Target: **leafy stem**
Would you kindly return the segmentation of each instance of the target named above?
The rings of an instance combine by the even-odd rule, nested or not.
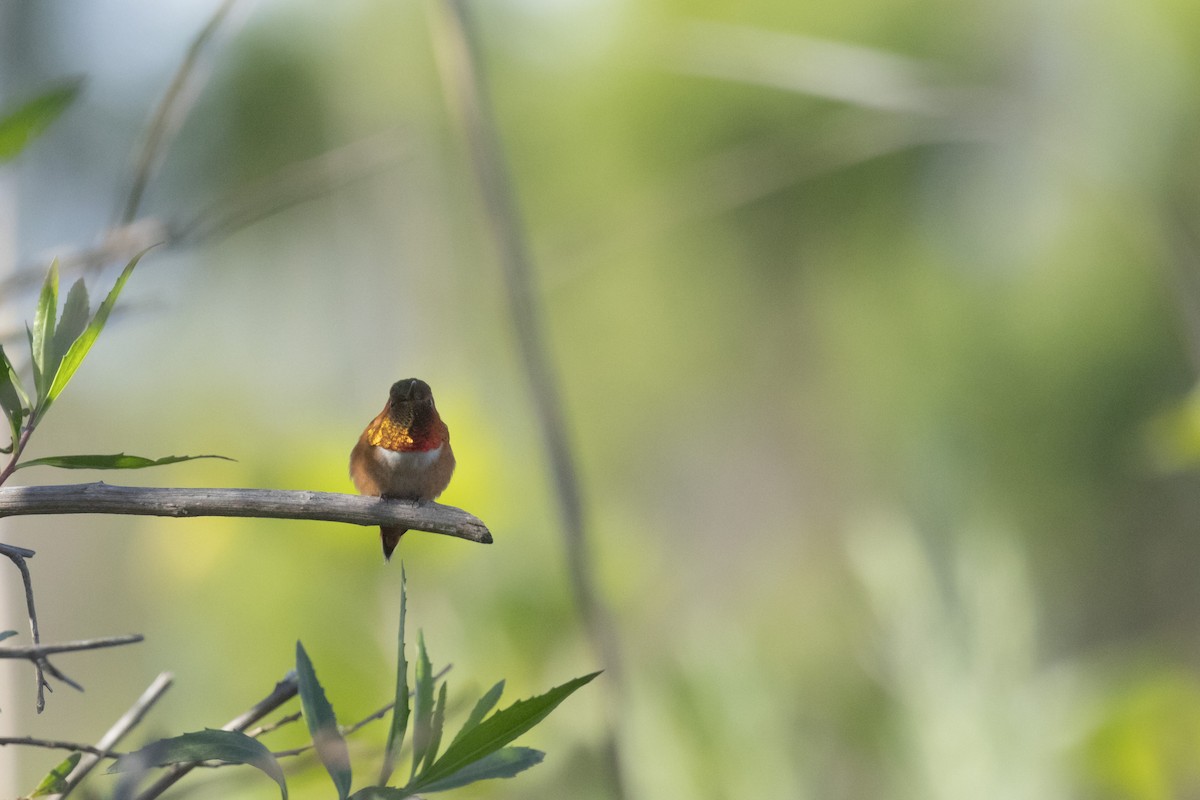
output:
[[[32,327],[27,329],[34,390],[31,397],[11,362],[0,346],[0,407],[9,424],[12,440],[7,452],[11,455],[0,474],[0,486],[19,468],[38,465],[68,468],[123,469],[146,467],[212,456],[173,456],[156,460],[122,454],[111,456],[58,456],[22,462],[21,458],[33,433],[53,403],[66,387],[80,366],[104,327],[128,278],[146,250],[130,260],[94,314],[90,314],[87,288],[81,278],[73,284],[59,315],[59,271],[57,261],[52,262],[39,296]]]
[[[12,446],[12,453],[8,462],[0,473],[0,485],[3,485],[11,475],[18,468],[18,462],[31,436],[36,424],[35,418],[31,418],[29,422],[23,426],[20,434]]]

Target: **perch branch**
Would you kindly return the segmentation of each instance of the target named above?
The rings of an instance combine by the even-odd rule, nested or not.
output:
[[[86,484],[0,488],[0,517],[36,514],[84,514],[89,513],[183,517],[212,516],[296,519],[340,522],[367,526],[402,525],[410,529],[452,536],[480,543],[492,543],[491,533],[480,519],[460,509],[435,503],[415,504],[407,501],[322,492],[255,489],[187,488],[162,488],[115,486],[98,482]]]

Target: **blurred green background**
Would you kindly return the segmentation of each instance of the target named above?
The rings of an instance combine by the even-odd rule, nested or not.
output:
[[[473,5],[505,146],[532,242],[544,319],[584,487],[598,583],[615,619],[628,681],[623,694],[597,680],[519,743],[548,750],[547,763],[521,777],[460,791],[462,797],[608,797],[600,752],[608,719],[615,720],[630,798],[1175,798],[1200,796],[1199,403],[1190,398],[1200,351],[1200,6],[1183,2],[881,2],[508,0]],[[491,548],[415,532],[403,541],[411,629],[423,628],[436,665],[452,661],[451,697],[507,677],[509,702],[599,666],[573,606],[556,508],[494,252],[456,121],[447,113],[423,4],[359,0],[341,4],[263,2],[241,5],[213,48],[197,97],[147,194],[143,216],[193,238],[147,256],[90,359],[39,430],[30,452],[220,453],[236,458],[120,474],[21,471],[14,482],[118,482],[349,491],[347,453],[398,377],[429,380],[453,435],[459,470],[443,500],[480,515],[497,537]],[[128,743],[224,723],[270,691],[302,638],[344,723],[367,716],[390,694],[400,568],[381,563],[376,531],[323,523],[63,517],[4,520],[0,538],[39,551],[32,564],[47,641],[141,631],[144,645],[57,659],[88,691],[58,690],[37,718],[28,664],[0,664],[0,732],[93,742],[161,670],[174,672],[176,686]],[[16,102],[64,75],[86,75],[84,97],[0,176],[0,261],[17,271],[101,241],[127,188],[138,137],[189,43],[217,3],[49,2],[0,4],[0,101]],[[225,770],[191,779],[189,797],[271,798],[276,788],[250,771]],[[0,793],[28,791],[61,754],[0,751]],[[310,761],[290,762],[295,797],[330,797],[329,782]],[[19,346],[33,290],[5,292],[1,320]],[[4,628],[25,629],[18,574],[3,564]],[[383,727],[352,737],[359,774],[375,773]],[[295,165],[320,192],[295,194]]]

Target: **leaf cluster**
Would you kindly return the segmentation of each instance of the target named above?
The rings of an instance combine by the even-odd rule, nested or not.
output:
[[[416,795],[458,788],[482,780],[512,777],[544,760],[543,751],[508,745],[540,722],[565,699],[600,673],[591,673],[492,713],[501,697],[505,681],[499,682],[478,699],[463,725],[445,749],[441,750],[447,703],[447,684],[443,679],[435,694],[435,682],[423,635],[418,634],[416,660],[412,672],[413,686],[409,686],[409,666],[405,654],[406,596],[402,576],[396,692],[378,781],[352,793],[353,774],[345,735],[303,644],[297,642],[295,668],[302,711],[317,755],[332,779],[339,800],[402,800]],[[287,786],[279,761],[263,743],[245,733],[208,729],[157,741],[118,760],[108,771],[125,773],[115,797],[131,797],[138,781],[150,767],[200,762],[254,765],[279,785],[283,800],[287,800]],[[390,782],[401,755],[406,736],[411,740],[411,767],[407,781],[397,787]]]
[[[28,391],[12,361],[0,344],[0,408],[9,427],[11,440],[0,452],[13,454],[9,465],[0,475],[0,483],[17,469],[34,466],[48,466],[76,469],[131,469],[162,465],[199,458],[224,458],[220,456],[169,456],[157,459],[119,454],[55,456],[19,461],[24,447],[33,431],[76,373],[103,329],[126,282],[145,251],[130,260],[107,295],[92,315],[90,308],[87,288],[81,277],[72,285],[59,314],[59,273],[57,260],[52,263],[40,292],[32,325],[26,327],[29,346],[33,391]]]

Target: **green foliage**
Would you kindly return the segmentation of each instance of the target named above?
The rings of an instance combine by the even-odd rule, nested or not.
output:
[[[354,798],[402,798],[421,792],[429,793],[454,788],[490,778],[511,777],[541,761],[544,755],[537,750],[504,747],[538,723],[573,692],[596,677],[595,673],[576,679],[539,696],[525,700],[485,718],[498,701],[505,683],[501,680],[478,700],[466,721],[445,752],[439,757],[438,752],[443,731],[448,692],[446,682],[442,683],[434,703],[432,670],[423,636],[419,634],[414,680],[412,776],[407,786],[400,789],[374,787],[360,791]],[[408,716],[407,700],[398,698],[393,714],[393,732],[399,724],[400,734],[389,734],[389,746],[403,736],[403,722],[397,721]],[[402,614],[399,638],[400,670],[405,670],[404,651],[404,622]],[[398,692],[407,684],[398,676]],[[402,579],[402,608],[404,591]]]
[[[497,712],[471,729],[464,727],[448,750],[428,768],[422,771],[407,788],[410,792],[431,791],[431,787],[460,777],[463,771],[504,748],[509,743],[536,725],[573,692],[598,676],[598,671],[568,682],[541,695],[517,702],[507,708]]]
[[[410,716],[404,633],[406,610],[405,578],[402,570],[398,653],[397,695],[384,754],[384,765],[378,785],[365,787],[351,795],[352,771],[346,739],[309,657],[300,641],[296,646],[296,670],[298,693],[313,747],[332,780],[340,800],[401,800],[422,793],[440,792],[488,779],[510,778],[543,761],[544,753],[533,749],[506,746],[541,721],[573,692],[595,678],[598,672],[575,679],[544,694],[518,702],[487,717],[500,698],[505,683],[501,680],[480,698],[446,751],[438,756],[448,701],[447,684],[443,681],[435,697],[433,672],[421,633],[414,677],[414,707]],[[207,730],[157,741],[118,760],[108,772],[140,772],[151,766],[209,761],[256,766],[277,782],[286,800],[287,791],[283,773],[275,756],[260,742],[241,733],[216,730]],[[386,786],[401,750],[409,720],[413,725],[412,777],[404,787]],[[130,792],[139,775],[135,774],[118,787]]]
[[[79,78],[54,87],[14,109],[0,112],[0,163],[13,159],[17,155],[67,109],[80,93],[83,83]]]
[[[81,753],[76,752],[71,754],[59,764],[52,769],[39,783],[35,790],[26,797],[35,798],[43,796],[59,794],[67,788],[66,779],[81,759]]]
[[[53,352],[55,358],[53,376],[48,385],[45,400],[47,404],[57,398],[78,369],[106,323],[119,295],[133,270],[146,251],[144,250],[131,259],[98,309],[96,314],[79,335],[73,338],[69,346],[63,353]],[[48,276],[47,283],[52,279],[57,283],[57,274],[52,266],[51,276]],[[64,313],[64,320],[72,312],[70,296],[68,306]],[[84,316],[86,316],[86,295],[84,299],[85,305]],[[53,309],[51,309],[51,320],[53,320]],[[55,298],[57,293],[55,286]]]
[[[414,694],[412,744],[413,754],[411,775],[415,776],[427,754],[433,737],[432,733],[434,712],[433,706],[434,702],[432,668],[428,657],[422,633],[418,634],[418,656],[414,672],[415,689]]]
[[[175,463],[200,458],[226,458],[218,455],[170,456],[154,459],[123,454],[53,456],[23,461],[18,460],[30,435],[78,370],[103,329],[127,280],[146,251],[144,250],[130,260],[105,298],[91,318],[87,289],[82,279],[77,280],[68,292],[61,315],[58,314],[59,272],[57,259],[51,264],[39,295],[32,327],[27,327],[34,391],[31,399],[7,354],[0,348],[0,407],[9,425],[11,442],[2,452],[13,454],[10,462],[0,475],[0,483],[16,470],[31,466],[48,466],[70,469],[136,469]]]
[[[486,756],[442,779],[429,782],[422,787],[421,791],[432,793],[461,787],[478,781],[497,778],[509,778],[541,762],[545,754],[532,748],[516,747],[505,747]]]
[[[404,648],[406,615],[406,572],[401,564],[401,587],[398,644],[396,690],[391,722],[389,728],[379,782],[381,786],[386,785],[392,773],[404,740],[410,714],[408,676],[408,666]]]
[[[118,453],[119,454],[99,454],[45,457],[23,461],[17,465],[17,469],[35,466],[49,466],[66,469],[137,469],[170,464],[199,459],[210,459],[235,460],[219,455],[170,456],[154,459]]]
[[[11,452],[19,437],[23,419],[28,412],[29,405],[29,399],[13,366],[0,345],[0,405],[10,426],[11,440],[10,444],[4,452]]]
[[[334,711],[327,699],[310,660],[301,643],[297,642],[296,653],[296,670],[299,683],[299,693],[305,719],[318,755],[332,778],[341,800],[345,800],[349,794],[352,776],[347,745],[338,727]]]
[[[17,631],[13,630],[7,630],[3,631],[0,631],[0,641],[2,641],[13,636],[17,635]]]
[[[287,800],[287,788],[282,770],[277,760],[263,744],[241,732],[212,729],[201,731],[156,741],[121,758],[108,769],[109,773],[141,771],[150,766],[160,766],[201,761],[217,761],[230,764],[244,764],[256,767],[273,779],[280,787],[283,800]]]

